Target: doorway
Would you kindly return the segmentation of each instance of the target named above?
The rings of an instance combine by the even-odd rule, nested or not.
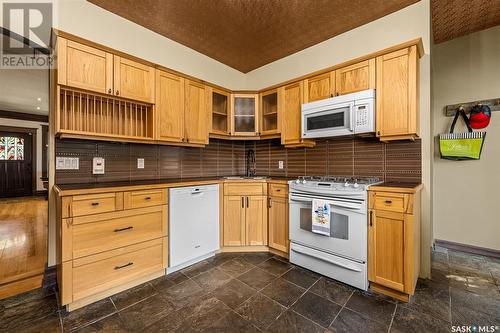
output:
[[[33,194],[36,183],[36,168],[32,165],[36,158],[36,129],[28,128],[10,127],[0,126],[0,197],[4,198],[9,197],[29,196]]]

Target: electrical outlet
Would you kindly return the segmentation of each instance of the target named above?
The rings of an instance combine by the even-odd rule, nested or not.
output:
[[[278,161],[278,167],[279,169],[283,169],[284,167],[284,161],[280,161],[282,160]]]
[[[79,168],[79,158],[77,157],[73,158],[67,157],[56,157],[56,169],[59,170],[78,170]]]
[[[144,169],[144,158],[137,158],[137,168],[140,169]]]
[[[104,174],[105,172],[105,159],[101,157],[94,157],[93,160],[93,174]]]

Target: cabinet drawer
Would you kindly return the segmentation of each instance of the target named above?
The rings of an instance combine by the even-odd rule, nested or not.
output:
[[[146,207],[161,205],[167,204],[167,189],[156,189],[154,190],[145,190],[125,192],[124,195],[124,208],[127,209]]]
[[[72,275],[73,289],[73,301],[101,292],[141,277],[158,271],[167,267],[163,258],[167,256],[166,243],[166,237],[154,240],[91,256],[79,259],[73,261]]]
[[[146,241],[167,235],[167,205],[159,206],[108,213],[73,218],[72,235],[72,242],[73,258],[78,258]]]
[[[406,211],[405,194],[395,194],[391,193],[377,192],[374,198],[374,208],[378,210],[383,210],[397,212],[402,213]]]
[[[266,183],[233,183],[227,184],[227,182],[224,186],[224,195],[241,195],[245,196],[258,195],[265,195],[265,189]]]
[[[72,197],[72,216],[79,216],[102,213],[115,211],[121,209],[123,205],[123,198],[122,193],[116,193],[111,193],[96,194],[86,195],[80,195]]]
[[[288,195],[288,185],[280,184],[269,184],[269,195],[273,197],[287,197]]]

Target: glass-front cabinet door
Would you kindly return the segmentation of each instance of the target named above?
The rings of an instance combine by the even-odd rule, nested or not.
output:
[[[258,94],[233,94],[232,99],[232,128],[231,135],[250,136],[257,136],[259,131],[258,124]]]

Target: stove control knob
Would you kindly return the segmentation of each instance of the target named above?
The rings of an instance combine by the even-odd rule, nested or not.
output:
[[[349,183],[347,182],[345,182],[344,187],[349,187]]]
[[[297,178],[295,181],[296,184],[299,184],[300,182],[299,178],[298,180]]]
[[[359,185],[356,181],[353,185],[354,188],[358,188],[359,186]]]
[[[307,181],[304,179],[302,180],[302,184],[306,184]]]

